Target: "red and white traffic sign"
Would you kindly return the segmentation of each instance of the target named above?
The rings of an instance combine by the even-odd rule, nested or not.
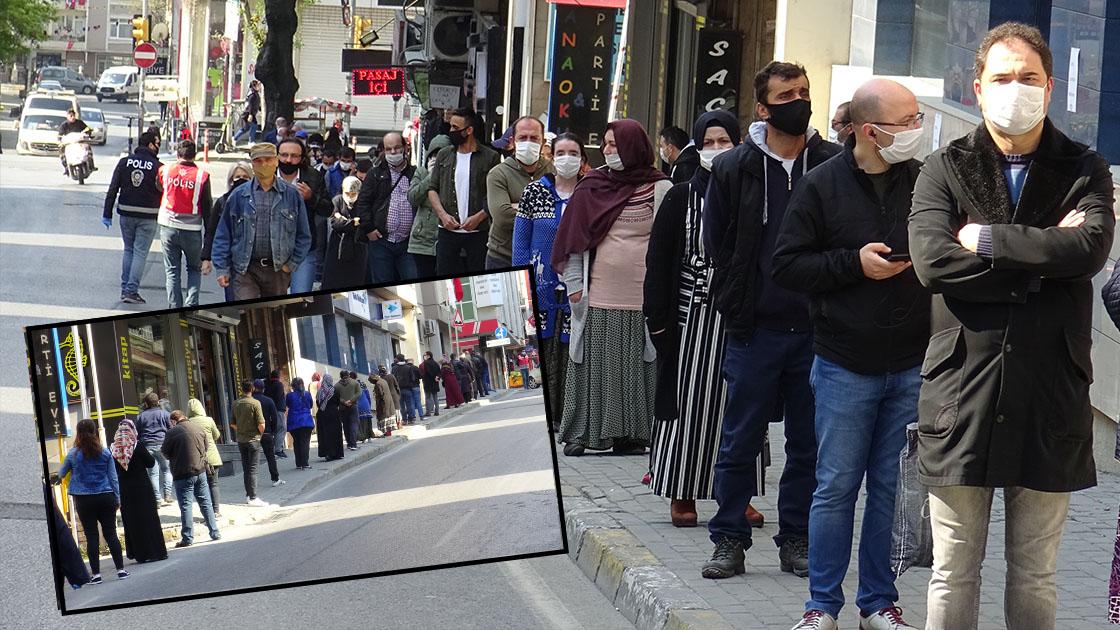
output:
[[[157,52],[155,47],[151,44],[147,42],[143,42],[135,47],[134,52],[134,61],[137,66],[144,69],[152,67],[156,63],[157,57]]]

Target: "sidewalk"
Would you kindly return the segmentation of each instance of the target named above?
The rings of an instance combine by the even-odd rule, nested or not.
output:
[[[300,495],[326,483],[336,477],[408,442],[409,436],[439,427],[468,411],[482,408],[501,400],[520,390],[507,389],[498,391],[489,397],[474,401],[456,409],[440,409],[440,415],[426,418],[415,424],[394,431],[391,437],[376,438],[358,446],[358,451],[346,451],[344,460],[326,462],[317,457],[317,435],[312,436],[309,461],[312,467],[309,471],[295,470],[294,454],[288,449],[288,458],[277,460],[280,476],[286,483],[277,487],[272,486],[265,456],[261,453],[257,473],[257,496],[270,505],[266,507],[250,507],[246,503],[241,465],[239,460],[233,460],[235,474],[219,478],[220,507],[219,529],[224,533],[229,528],[246,525],[272,518],[276,511]],[[178,504],[174,502],[158,509],[165,539],[171,544],[180,539],[181,518]],[[196,503],[193,513],[193,520],[196,525],[195,535],[205,534],[205,525],[201,510]],[[107,550],[102,543],[102,555],[107,556]],[[123,527],[117,530],[123,536]]]
[[[670,524],[668,500],[653,495],[640,481],[648,466],[648,456],[620,456],[590,453],[578,458],[558,455],[570,557],[627,618],[641,630],[727,629],[788,630],[800,619],[808,593],[808,580],[780,571],[777,550],[770,538],[777,533],[777,484],[785,459],[781,424],[773,424],[771,431],[772,466],[767,470],[767,496],[755,498],[753,505],[767,517],[765,527],[754,531],[754,545],[747,553],[747,574],[724,580],[707,580],[700,576],[700,566],[713,552],[705,524],[715,511],[714,501],[698,502],[699,527],[677,529]],[[1097,487],[1074,494],[1059,556],[1058,579],[1059,610],[1057,627],[1067,630],[1103,627],[1107,608],[1107,584],[1116,529],[1118,474],[1100,472]],[[1001,494],[997,492],[993,505],[988,554],[982,574],[980,629],[1003,629],[1003,589],[1006,566],[1003,550],[1004,520]],[[920,628],[924,625],[929,569],[915,568],[906,572],[896,583],[907,622]],[[857,504],[856,540],[844,589],[847,603],[838,620],[841,628],[858,628],[858,612],[853,605],[857,584],[858,535],[863,509],[863,496]]]

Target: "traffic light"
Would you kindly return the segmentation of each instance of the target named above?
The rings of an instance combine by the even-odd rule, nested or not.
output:
[[[360,16],[354,16],[353,21],[354,26],[352,43],[356,47],[367,47],[379,39],[377,32],[373,28],[373,18],[364,18]]]
[[[132,31],[132,37],[136,45],[150,40],[150,20],[141,15],[135,15],[131,21]]]

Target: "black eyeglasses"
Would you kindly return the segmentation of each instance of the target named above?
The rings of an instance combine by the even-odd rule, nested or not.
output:
[[[884,122],[868,121],[870,124],[882,126],[919,127],[921,127],[925,116],[924,112],[920,112],[916,115],[907,121],[899,123],[889,122]]]

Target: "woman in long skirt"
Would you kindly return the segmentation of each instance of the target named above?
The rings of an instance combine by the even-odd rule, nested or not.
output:
[[[155,460],[139,439],[135,424],[127,418],[121,421],[115,434],[110,452],[115,462],[121,497],[121,515],[124,527],[126,557],[140,563],[167,559],[167,553],[155,499],[152,493],[148,469],[156,465]]]
[[[329,461],[343,458],[343,435],[338,396],[335,391],[333,377],[329,374],[324,374],[317,395],[318,415],[317,419],[318,443],[318,456],[324,458]]]
[[[652,339],[658,351],[658,385],[651,467],[651,489],[656,495],[671,498],[670,515],[675,526],[695,526],[697,522],[695,500],[712,499],[714,466],[719,451],[722,423],[726,402],[726,385],[721,372],[725,334],[721,317],[711,304],[708,291],[711,277],[710,260],[702,245],[700,228],[711,163],[715,156],[740,144],[740,135],[737,117],[724,110],[700,115],[693,128],[693,143],[700,150],[701,164],[690,181],[675,185],[668,193],[652,229],[646,263],[644,310]]]
[[[642,309],[646,254],[651,230],[658,208],[670,186],[668,178],[652,166],[653,152],[645,129],[636,120],[624,119],[611,122],[603,136],[603,151],[608,167],[591,171],[577,184],[560,223],[550,261],[566,286],[572,314],[564,406],[558,440],[564,443],[565,455],[581,455],[585,449],[600,450],[611,449],[620,454],[643,454],[649,444],[654,411],[656,352],[648,335]]]
[[[457,374],[450,361],[445,359],[442,363],[441,370],[441,378],[444,385],[445,393],[445,403],[447,409],[460,406],[465,403]]]

